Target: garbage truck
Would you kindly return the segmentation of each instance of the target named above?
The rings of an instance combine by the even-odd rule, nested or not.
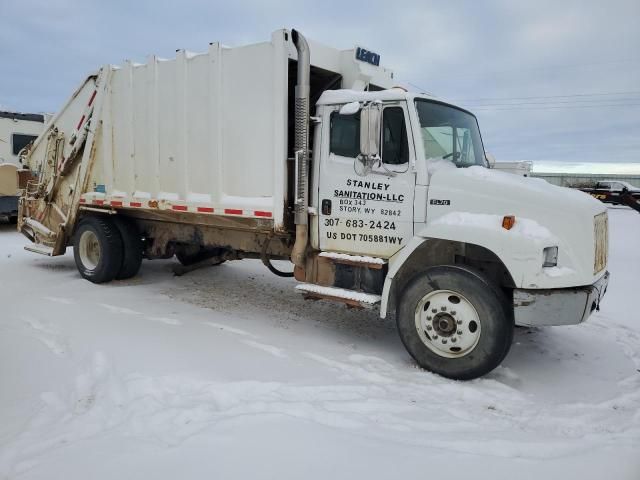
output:
[[[380,54],[363,47],[340,51],[306,39],[299,31],[282,29],[273,33],[269,42],[230,48],[214,42],[200,55],[181,50],[171,60],[151,56],[145,64],[126,61],[122,67],[106,65],[86,78],[32,146],[25,160],[34,172],[20,199],[19,230],[33,243],[25,249],[55,257],[71,246],[80,275],[95,284],[136,276],[143,260],[176,257],[185,265],[206,261],[212,263],[248,258],[260,259],[275,274],[296,277],[296,290],[307,298],[340,302],[354,308],[376,308],[382,318],[394,317],[403,344],[419,366],[448,378],[464,380],[483,376],[501,363],[510,349],[515,326],[573,325],[585,321],[598,307],[607,287],[608,220],[605,206],[587,194],[494,170],[487,158],[475,115],[447,101],[394,86],[393,72],[380,64]],[[290,261],[289,271],[273,260]]]

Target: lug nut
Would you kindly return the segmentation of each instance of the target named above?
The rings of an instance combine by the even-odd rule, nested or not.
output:
[[[433,335],[433,340],[437,340],[438,338],[438,336],[437,335]]]
[[[457,323],[459,325],[461,325],[463,323],[462,320],[457,320],[456,324]]]
[[[433,308],[432,311],[432,313],[437,313],[437,309]]]
[[[456,337],[452,337],[451,340],[452,343],[456,343],[457,339]]]
[[[427,316],[427,318],[426,316],[427,320],[432,320],[432,316]]]
[[[442,339],[442,344],[446,344],[447,342],[447,340],[446,339]]]
[[[457,333],[458,335],[462,335],[463,334],[462,330],[458,330]]]
[[[442,306],[441,309],[442,311],[446,311],[447,310],[446,306]]]
[[[427,325],[426,329],[429,331],[433,330],[432,329],[432,326],[431,325]]]
[[[453,309],[450,313],[452,314],[450,315],[456,315],[456,311],[454,310]]]

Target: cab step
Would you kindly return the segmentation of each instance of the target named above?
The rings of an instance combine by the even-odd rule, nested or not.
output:
[[[29,251],[48,256],[53,256],[53,247],[48,246],[40,244],[35,244],[31,245],[28,245],[23,248],[28,251]]]
[[[296,286],[296,290],[303,294],[308,299],[325,299],[340,302],[356,308],[372,308],[379,304],[382,296],[334,287],[329,287],[306,283],[303,283]]]
[[[343,264],[374,269],[382,269],[388,262],[386,259],[375,257],[355,255],[351,255],[343,253],[326,251],[320,253],[318,256],[329,260],[334,263]]]

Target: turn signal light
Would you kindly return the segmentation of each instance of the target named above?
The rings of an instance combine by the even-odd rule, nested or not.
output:
[[[514,226],[516,220],[514,215],[508,215],[503,217],[502,224],[502,228],[509,230]]]

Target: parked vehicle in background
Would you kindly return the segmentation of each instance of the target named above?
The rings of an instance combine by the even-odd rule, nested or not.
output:
[[[177,257],[184,264],[259,257],[274,274],[294,276],[301,283],[295,288],[308,298],[338,301],[357,308],[378,307],[383,318],[394,311],[401,340],[420,366],[450,378],[471,380],[499,366],[511,347],[514,325],[566,325],[584,322],[598,306],[607,288],[608,219],[605,206],[582,193],[537,180],[490,170],[475,115],[431,96],[394,88],[392,72],[380,65],[380,55],[365,49],[339,50],[308,41],[297,31],[279,30],[267,42],[230,49],[214,42],[203,55],[179,51],[175,60],[150,59],[146,64],[127,62],[123,69],[107,65],[85,80],[36,141],[26,160],[38,178],[29,183],[20,202],[19,230],[34,243],[26,249],[46,255],[61,255],[72,245],[79,274],[96,284],[131,277],[138,273],[142,259]],[[294,272],[280,272],[271,263],[271,259],[291,259]]]
[[[621,197],[624,195],[628,195],[637,200],[640,200],[640,188],[634,186],[625,181],[613,180],[604,180],[596,183],[595,187],[591,188],[580,188],[580,190],[590,194],[590,195],[605,203],[622,204],[626,203]]]
[[[640,213],[640,188],[635,187],[627,182],[615,180],[605,180],[597,182],[595,188],[581,188],[580,190],[606,203],[611,203],[615,205],[626,205]]]
[[[7,217],[14,222],[17,218],[18,212],[19,178],[18,171],[22,169],[19,154],[22,150],[37,138],[44,128],[45,114],[35,114],[0,111],[0,217]]]

